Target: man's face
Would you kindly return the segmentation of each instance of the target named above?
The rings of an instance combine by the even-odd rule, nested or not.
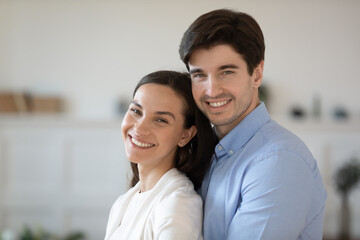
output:
[[[229,45],[217,45],[208,49],[201,48],[194,51],[189,60],[189,69],[192,81],[192,88],[193,96],[199,108],[207,117],[216,128],[218,137],[221,139],[229,132],[247,115],[259,104],[258,93],[258,88],[261,84],[263,71],[263,61],[255,68],[252,75],[248,74],[246,61]]]

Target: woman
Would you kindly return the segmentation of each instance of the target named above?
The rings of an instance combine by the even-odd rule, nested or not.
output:
[[[131,162],[133,172],[132,187],[128,192],[118,198],[111,210],[106,232],[105,240],[132,239],[157,239],[166,240],[181,239],[185,240],[202,239],[202,203],[201,199],[194,190],[200,187],[204,175],[209,165],[214,147],[211,127],[209,121],[197,108],[191,93],[191,80],[188,74],[169,71],[160,71],[149,74],[142,79],[135,88],[132,101],[122,123],[122,132],[127,157]]]

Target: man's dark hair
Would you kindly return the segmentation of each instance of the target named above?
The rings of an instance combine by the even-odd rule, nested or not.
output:
[[[254,18],[249,15],[248,14],[227,9],[218,9],[202,15],[193,22],[184,34],[179,49],[180,56],[185,65],[189,69],[188,63],[191,55],[195,50],[202,48],[208,49],[219,44],[226,44],[231,46],[235,51],[241,55],[247,64],[248,68],[248,73],[252,76],[253,71],[264,58],[265,46],[263,34],[259,25]]]

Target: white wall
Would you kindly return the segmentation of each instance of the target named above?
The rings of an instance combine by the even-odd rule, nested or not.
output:
[[[321,95],[324,115],[329,116],[331,110],[338,105],[346,107],[355,119],[352,126],[358,126],[360,119],[359,91],[360,87],[359,75],[360,37],[360,0],[306,0],[302,1],[290,0],[226,0],[222,1],[208,0],[189,1],[141,0],[133,1],[113,0],[0,0],[0,90],[26,91],[59,94],[67,100],[69,115],[82,119],[109,118],[117,116],[116,105],[119,99],[124,98],[129,99],[136,83],[146,74],[153,71],[163,69],[186,70],[178,57],[178,46],[183,33],[192,21],[201,14],[217,8],[232,8],[249,13],[256,18],[262,27],[265,36],[266,46],[265,72],[264,81],[269,85],[271,92],[270,109],[273,115],[281,119],[282,115],[288,114],[289,108],[298,103],[310,111],[313,97],[317,94]],[[323,150],[329,140],[332,146],[337,145],[337,131],[330,138],[326,129],[314,131],[305,124],[305,130],[295,132],[304,139],[317,158],[326,184],[331,185],[333,169],[350,154],[359,155],[360,149],[355,137],[339,139],[343,144],[329,150],[333,155]],[[328,187],[329,198],[324,232],[332,236],[338,231],[335,215],[339,205],[333,189]],[[360,206],[356,204],[354,226],[360,222]],[[342,152],[343,145],[352,150]],[[358,188],[353,197],[360,197]],[[353,131],[347,129],[341,136]],[[3,157],[0,162],[10,161]],[[333,164],[332,168],[328,167],[329,162]],[[355,235],[360,236],[358,230]]]
[[[359,76],[360,34],[360,1],[350,0],[287,1],[283,0],[262,1],[244,0],[213,1],[206,0],[192,1],[188,0],[175,2],[162,0],[149,1],[81,0],[32,0],[28,1],[14,0],[0,0],[0,89],[54,93],[64,96],[67,100],[69,113],[77,117],[90,118],[107,118],[116,115],[116,104],[119,98],[130,98],[134,86],[142,76],[152,71],[163,69],[186,70],[178,57],[178,47],[182,34],[193,20],[201,14],[213,9],[225,7],[248,12],[256,18],[262,27],[266,39],[265,82],[269,84],[272,96],[271,111],[275,114],[286,114],[292,105],[300,104],[310,111],[312,99],[315,94],[321,94],[323,111],[327,116],[336,105],[344,105],[355,117],[360,118],[360,109],[358,93],[360,86]]]

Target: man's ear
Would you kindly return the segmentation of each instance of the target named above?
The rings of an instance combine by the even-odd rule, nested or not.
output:
[[[195,126],[196,125],[191,126],[190,128],[186,129],[183,135],[178,144],[179,147],[183,147],[184,146],[196,135],[197,131],[196,127]]]
[[[261,86],[263,79],[263,74],[264,62],[262,59],[261,61],[255,69],[254,69],[252,77],[253,79],[253,83],[255,88],[259,88]]]

